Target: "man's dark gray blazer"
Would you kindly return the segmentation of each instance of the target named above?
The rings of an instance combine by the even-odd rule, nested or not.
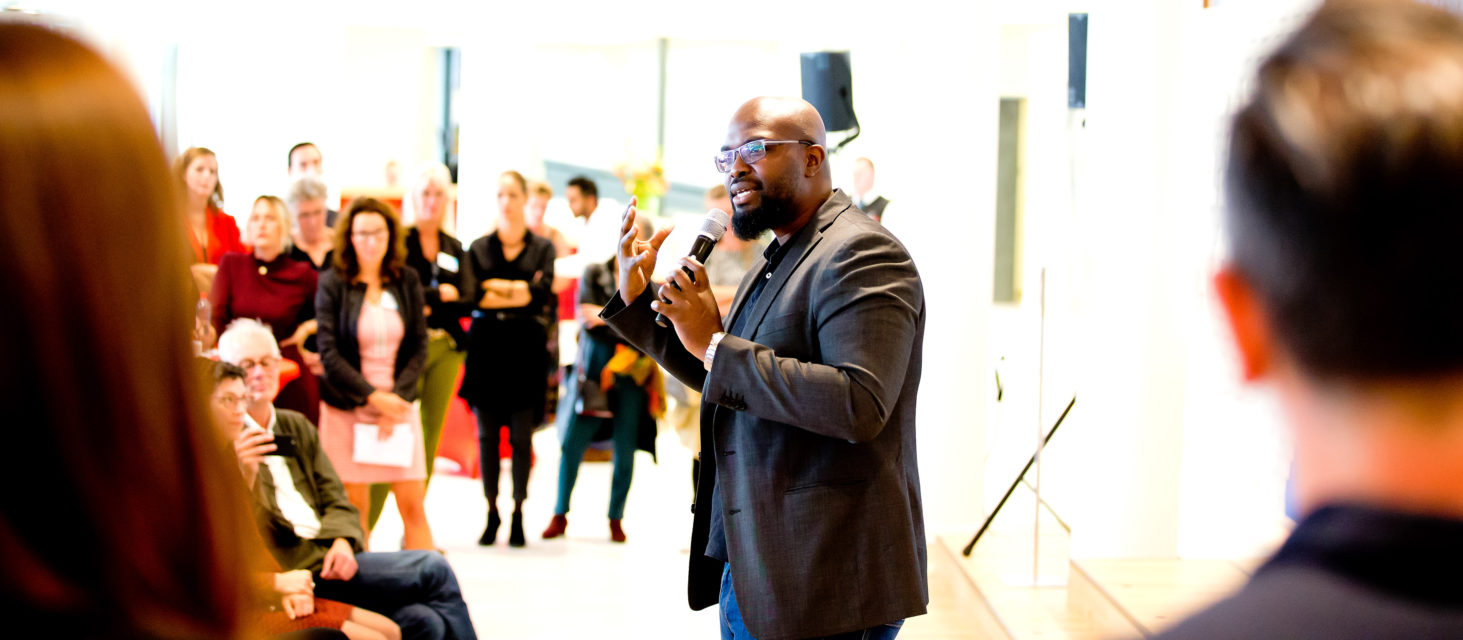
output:
[[[928,598],[925,537],[916,459],[915,414],[925,314],[922,286],[914,263],[902,245],[881,226],[861,213],[841,191],[835,191],[791,242],[781,263],[752,307],[742,308],[750,285],[767,263],[759,260],[741,284],[727,326],[741,313],[750,313],[740,338],[728,334],[719,344],[709,373],[700,358],[685,351],[673,330],[656,327],[650,307],[654,284],[629,307],[617,295],[601,314],[610,326],[688,385],[702,389],[701,440],[703,447],[692,538],[688,597],[693,610],[717,604],[723,563],[702,555],[707,543],[713,483],[720,479],[728,549],[738,604],[748,629],[760,640],[815,637],[870,627],[924,613]]]

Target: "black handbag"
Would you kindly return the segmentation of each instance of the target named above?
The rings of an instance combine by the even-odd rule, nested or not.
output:
[[[587,377],[589,357],[593,339],[585,332],[581,332],[579,343],[579,356],[574,368],[576,379],[577,395],[575,403],[575,412],[579,415],[600,418],[613,418],[614,414],[610,406],[609,395],[601,386],[599,380]]]

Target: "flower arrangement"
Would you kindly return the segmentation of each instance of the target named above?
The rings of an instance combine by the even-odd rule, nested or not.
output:
[[[659,212],[660,199],[666,192],[668,187],[661,162],[658,157],[654,162],[646,163],[625,162],[615,168],[614,174],[622,183],[627,193],[637,198],[641,211]]]

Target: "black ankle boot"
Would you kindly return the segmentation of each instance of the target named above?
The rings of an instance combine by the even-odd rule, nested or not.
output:
[[[479,546],[490,546],[494,544],[498,530],[501,524],[501,517],[496,509],[489,510],[486,528],[478,542]]]
[[[521,547],[525,546],[526,542],[523,526],[523,521],[521,511],[515,510],[512,516],[509,541],[508,544],[512,547]]]

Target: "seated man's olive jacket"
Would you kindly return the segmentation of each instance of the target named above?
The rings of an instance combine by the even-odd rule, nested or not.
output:
[[[348,539],[354,552],[359,553],[364,549],[364,534],[361,528],[359,511],[348,501],[343,485],[320,444],[316,428],[301,413],[276,408],[275,434],[294,436],[298,453],[284,461],[291,469],[296,488],[313,507],[321,522],[321,527],[316,539],[303,539],[297,535],[292,524],[285,518],[276,501],[276,482],[291,480],[273,477],[266,465],[261,465],[253,488],[253,511],[261,533],[277,561],[287,570],[303,569],[318,572],[322,567],[324,557],[336,538]]]

